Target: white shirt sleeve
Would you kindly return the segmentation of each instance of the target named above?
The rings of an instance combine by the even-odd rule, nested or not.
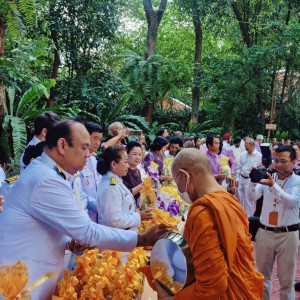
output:
[[[69,187],[67,182],[64,182],[50,178],[35,185],[31,197],[31,203],[30,207],[32,215],[37,219],[62,232],[68,236],[78,241],[82,244],[87,244],[91,247],[95,246],[101,250],[106,249],[121,251],[131,251],[135,248],[137,241],[137,233],[132,231],[127,231],[106,227],[92,222],[86,213],[78,208],[74,201],[71,188]]]

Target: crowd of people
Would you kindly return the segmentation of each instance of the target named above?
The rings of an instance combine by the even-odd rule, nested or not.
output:
[[[109,125],[106,139],[102,141],[104,132],[98,124],[93,122],[80,123],[73,120],[62,120],[54,113],[48,112],[36,118],[34,125],[34,135],[20,158],[20,176],[9,181],[1,170],[0,209],[0,265],[23,259],[28,265],[31,282],[48,271],[59,274],[72,263],[72,253],[79,253],[88,246],[128,252],[139,246],[153,245],[164,232],[171,231],[170,227],[160,224],[141,234],[136,231],[141,222],[153,218],[152,209],[140,210],[140,193],[143,187],[143,179],[148,176],[153,163],[157,164],[158,178],[161,183],[175,183],[182,200],[191,204],[184,231],[192,253],[195,272],[195,282],[185,288],[173,298],[157,285],[159,299],[271,299],[271,279],[275,258],[277,262],[281,299],[294,300],[294,282],[298,257],[299,225],[300,177],[296,175],[300,160],[300,148],[298,142],[291,146],[290,139],[278,142],[273,139],[270,144],[262,148],[263,136],[258,134],[255,140],[246,132],[232,141],[232,134],[226,133],[221,136],[212,133],[203,138],[195,136],[184,137],[180,131],[175,131],[171,137],[166,127],[159,130],[152,142],[140,132],[133,131],[116,122]],[[256,261],[258,271],[254,268],[253,249],[248,228],[248,220],[258,208],[257,199],[262,200],[259,227],[255,237]],[[58,280],[54,277],[32,292],[33,300],[50,299]],[[263,172],[263,168],[268,168],[267,175],[255,183],[251,177],[253,171]],[[171,173],[164,171],[164,159],[174,157]]]

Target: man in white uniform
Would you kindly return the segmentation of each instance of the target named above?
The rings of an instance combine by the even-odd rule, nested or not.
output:
[[[274,164],[277,174],[274,179],[269,173],[267,179],[260,180],[260,184],[250,183],[247,191],[249,200],[258,200],[262,195],[264,197],[260,219],[260,227],[255,237],[256,245],[256,261],[258,269],[264,276],[264,285],[263,300],[271,300],[273,266],[276,258],[277,262],[277,273],[279,280],[280,287],[279,291],[281,300],[295,300],[294,284],[294,280],[296,273],[298,253],[299,229],[300,180],[300,177],[292,172],[296,157],[295,150],[290,146],[280,146],[275,150],[274,159]]]
[[[71,239],[77,241],[82,245],[87,245],[101,249],[109,249],[121,251],[132,251],[136,246],[151,245],[165,232],[171,229],[161,225],[157,226],[142,234],[131,231],[110,228],[96,224],[74,202],[73,192],[70,184],[66,179],[65,173],[74,174],[86,164],[86,160],[90,155],[88,148],[90,141],[90,137],[84,125],[74,121],[68,120],[59,122],[47,131],[45,151],[41,156],[33,160],[19,178],[13,187],[6,200],[5,208],[0,217],[0,264],[13,263],[20,259],[24,260],[28,266],[29,272],[29,282],[32,282],[47,272],[54,272],[59,276],[63,269],[64,253]],[[57,277],[51,279],[31,292],[32,300],[49,300],[57,283]]]
[[[95,203],[96,200],[98,187],[102,177],[97,171],[97,152],[101,144],[102,136],[102,128],[97,124],[93,122],[85,122],[84,124],[86,128],[90,135],[90,141],[89,150],[91,155],[87,158],[87,162],[83,169],[81,170],[80,175],[82,186],[83,191],[89,198],[89,204]],[[97,214],[95,209],[89,211],[89,215],[93,221],[97,222]]]

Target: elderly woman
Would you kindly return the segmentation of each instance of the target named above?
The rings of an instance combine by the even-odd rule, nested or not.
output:
[[[142,181],[141,173],[138,167],[142,160],[142,148],[141,144],[135,141],[130,141],[126,146],[126,148],[128,156],[128,164],[129,166],[128,171],[126,175],[122,177],[123,181],[123,182],[129,190],[130,190],[136,201],[137,206],[138,204],[138,200],[140,196],[140,192],[143,186]]]
[[[112,147],[108,147],[104,152],[102,158],[98,161],[97,170],[103,177],[100,184],[101,186],[97,193],[97,198],[96,202],[98,214],[98,223],[115,228],[136,230],[141,221],[152,219],[152,214],[150,211],[136,212],[136,205],[135,200],[131,192],[124,184],[121,177],[126,176],[128,169],[128,156],[125,148],[117,147]]]

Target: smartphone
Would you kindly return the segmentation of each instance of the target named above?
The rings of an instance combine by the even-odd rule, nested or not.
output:
[[[142,132],[141,130],[131,130],[130,132],[129,130],[128,136],[139,136],[143,133]]]

